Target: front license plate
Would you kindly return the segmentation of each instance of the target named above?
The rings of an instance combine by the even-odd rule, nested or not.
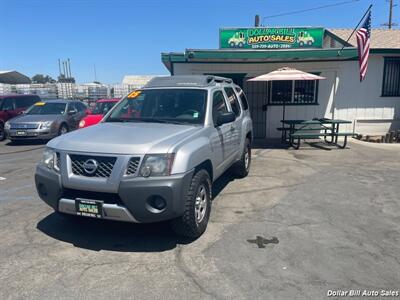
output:
[[[27,135],[27,132],[25,131],[18,131],[16,132],[17,136],[23,136]]]
[[[96,218],[102,218],[102,210],[103,202],[99,201],[84,199],[76,199],[75,203],[76,213],[77,215]]]

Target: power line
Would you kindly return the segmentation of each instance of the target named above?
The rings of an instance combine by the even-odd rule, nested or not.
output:
[[[361,0],[352,0],[350,1],[346,1],[333,4],[330,4],[316,7],[312,8],[305,9],[294,11],[284,13],[273,15],[263,17],[263,20],[273,18],[290,15],[303,13],[306,12],[322,9],[326,8],[339,6],[348,4],[356,2],[358,2]]]

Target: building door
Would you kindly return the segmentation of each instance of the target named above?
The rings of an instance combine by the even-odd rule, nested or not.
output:
[[[246,81],[251,78],[245,78],[243,84],[243,88],[246,95],[248,99],[250,110],[251,115],[253,122],[254,138],[266,138],[266,124],[267,108],[268,86],[268,82],[258,82]]]

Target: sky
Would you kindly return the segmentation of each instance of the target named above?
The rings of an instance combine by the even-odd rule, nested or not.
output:
[[[372,16],[372,27],[379,27],[388,20],[388,0],[355,0],[350,3],[304,13],[275,17],[268,16],[327,5],[352,1],[350,0],[285,0],[95,0],[0,0],[0,70],[16,70],[29,76],[40,74],[50,75],[55,79],[58,75],[58,59],[70,58],[72,74],[80,84],[95,80],[94,65],[96,69],[96,80],[105,83],[120,83],[124,75],[132,74],[168,74],[167,70],[161,62],[161,52],[182,52],[187,48],[214,49],[218,48],[218,33],[220,27],[248,27],[254,25],[254,16],[258,13],[261,17],[261,24],[265,26],[319,26],[327,28],[353,28],[358,22],[369,5],[373,3]],[[399,23],[399,8],[394,7],[394,22]]]

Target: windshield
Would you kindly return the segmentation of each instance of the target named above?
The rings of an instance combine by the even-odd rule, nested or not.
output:
[[[95,107],[92,112],[92,114],[99,114],[103,115],[107,113],[117,102],[97,102]]]
[[[185,124],[189,123],[194,124],[200,124],[204,122],[206,107],[207,91],[198,89],[150,89],[148,90],[138,90],[134,91],[117,104],[117,106],[106,119],[106,122],[157,122],[168,123]]]
[[[61,115],[65,113],[66,103],[58,103],[42,102],[38,102],[32,106],[27,110],[26,114],[31,115],[54,115],[61,114]]]

